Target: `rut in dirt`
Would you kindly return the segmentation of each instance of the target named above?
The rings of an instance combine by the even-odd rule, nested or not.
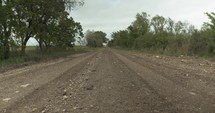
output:
[[[215,110],[215,89],[209,85],[211,84],[206,85],[200,82],[197,82],[197,78],[193,78],[194,82],[191,80],[185,80],[179,73],[184,70],[172,69],[165,65],[163,66],[144,58],[133,55],[129,53],[114,50],[106,48],[108,49],[103,49],[95,53],[91,53],[80,58],[67,60],[58,64],[48,66],[43,68],[44,72],[55,66],[74,65],[66,69],[50,81],[41,85],[34,89],[27,92],[29,93],[23,93],[22,98],[17,98],[17,100],[9,104],[4,108],[2,108],[1,113],[213,113]],[[74,62],[79,60],[79,63],[74,64]],[[8,81],[13,81],[11,77]],[[35,81],[39,78],[34,77]],[[33,70],[36,72],[41,70]],[[204,86],[205,90],[201,90]],[[194,85],[199,84],[199,87]],[[33,76],[39,76],[38,74]]]

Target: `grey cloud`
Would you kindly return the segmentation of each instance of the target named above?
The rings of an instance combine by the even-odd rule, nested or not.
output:
[[[135,15],[138,13],[142,12],[146,12],[152,15],[153,16],[157,14],[161,15],[165,17],[170,17],[175,20],[180,20],[185,21],[185,20],[192,24],[193,24],[199,28],[202,24],[203,22],[208,21],[207,16],[203,13],[208,12],[215,11],[215,7],[213,5],[215,2],[214,0],[85,0],[85,2],[86,2],[84,6],[78,9],[71,12],[71,16],[77,21],[81,22],[82,25],[85,31],[89,29],[92,30],[102,30],[107,33],[108,33],[109,37],[111,33],[117,30],[126,29],[127,26],[131,24],[131,22],[135,19]]]

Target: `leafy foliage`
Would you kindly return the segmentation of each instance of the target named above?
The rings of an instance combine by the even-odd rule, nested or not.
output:
[[[84,2],[81,0],[1,0],[0,3],[0,51],[1,59],[8,59],[10,55],[11,48],[15,48],[21,47],[21,54],[24,55],[27,42],[30,38],[34,38],[38,41],[41,52],[53,46],[61,48],[73,47],[73,44],[75,40],[75,37],[83,37],[82,28],[80,23],[74,21],[73,18],[69,17],[69,13],[67,11],[73,9],[71,8],[82,6]]]
[[[106,33],[105,33],[101,31],[89,31],[89,29],[86,33],[87,46],[92,47],[96,47],[94,48],[99,47],[103,47],[103,43],[107,43],[108,39],[106,37]]]
[[[178,55],[180,54],[189,55],[209,56],[214,56],[215,52],[215,13],[206,13],[206,14],[211,21],[210,23],[204,23],[201,30],[195,29],[195,26],[192,25],[186,22],[179,21],[177,22],[173,20],[170,18],[166,18],[162,16],[158,15],[155,16],[151,18],[150,17],[147,13],[144,12],[140,14],[139,13],[136,15],[136,19],[126,30],[122,30],[115,32],[113,32],[112,36],[112,40],[110,41],[108,45],[112,47],[114,46],[117,47],[127,48],[140,49],[160,52],[163,53]]]

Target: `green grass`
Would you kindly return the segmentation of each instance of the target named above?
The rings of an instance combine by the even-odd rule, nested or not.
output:
[[[28,62],[38,62],[47,60],[52,59],[58,58],[73,54],[83,53],[95,50],[91,48],[78,46],[68,50],[61,50],[51,49],[48,51],[43,53],[39,52],[36,48],[38,47],[32,46],[28,46],[26,49],[26,55],[24,56],[20,56],[17,52],[13,52],[11,53],[11,57],[9,59],[1,61],[0,59],[0,68],[8,67],[13,66],[18,64],[22,64]]]

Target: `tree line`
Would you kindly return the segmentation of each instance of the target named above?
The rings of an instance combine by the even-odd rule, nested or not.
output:
[[[0,59],[9,59],[11,51],[18,51],[21,55],[25,55],[25,51],[27,43],[31,37],[32,38],[36,39],[39,44],[39,50],[44,51],[51,47],[63,48],[68,47],[72,47],[76,37],[83,37],[82,28],[79,22],[75,22],[71,16],[70,18],[68,11],[72,10],[75,7],[82,6],[84,1],[76,0],[0,0],[0,55]]]
[[[86,46],[95,48],[102,47],[104,46],[105,45],[103,44],[108,42],[108,38],[106,38],[107,34],[102,31],[92,31],[88,30],[88,32],[87,30],[85,34],[86,42],[87,42]]]
[[[184,55],[189,55],[210,56],[214,56],[215,54],[215,13],[206,13],[206,14],[211,21],[210,23],[205,22],[202,26],[202,28],[200,29],[196,29],[194,25],[189,24],[188,22],[176,21],[175,21],[170,18],[166,18],[162,16],[158,15],[152,17],[148,14],[145,12],[141,13],[137,13],[136,18],[132,23],[127,29],[118,31],[112,33],[112,40],[107,44],[111,47],[117,47],[135,49],[139,49],[147,51],[155,51],[155,52],[171,54],[179,55],[183,54]]]

